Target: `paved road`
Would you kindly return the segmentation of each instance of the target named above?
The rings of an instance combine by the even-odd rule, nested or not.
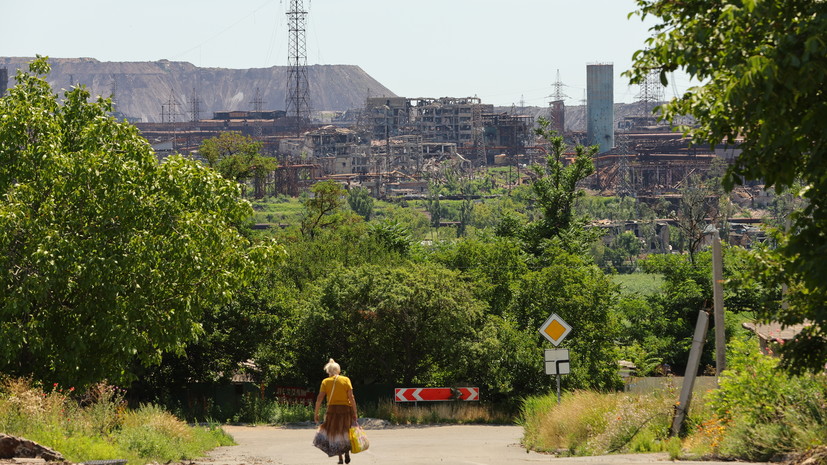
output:
[[[523,428],[515,426],[455,426],[401,427],[365,430],[371,442],[369,450],[352,456],[352,465],[373,464],[404,465],[478,465],[513,464],[592,465],[682,464],[723,465],[715,462],[669,462],[667,454],[644,454],[567,458],[558,458],[548,455],[525,451],[519,444]],[[310,444],[316,430],[308,427],[295,428],[228,426],[224,429],[234,437],[238,445],[216,449],[206,458],[196,461],[199,465],[239,465],[336,464],[336,457],[330,458]]]

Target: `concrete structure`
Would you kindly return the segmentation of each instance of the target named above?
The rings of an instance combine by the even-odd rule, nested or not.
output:
[[[599,145],[598,153],[603,153],[611,150],[614,146],[613,79],[613,64],[593,64],[587,66],[587,134],[586,145]]]
[[[563,135],[565,131],[565,105],[563,100],[556,100],[551,102],[549,111],[550,117],[550,129],[556,131],[558,135]]]
[[[5,68],[0,68],[0,97],[2,97],[5,93],[5,92],[8,87],[8,70]]]

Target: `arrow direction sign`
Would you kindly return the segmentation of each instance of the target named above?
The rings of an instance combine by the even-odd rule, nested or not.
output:
[[[545,373],[549,375],[561,375],[570,374],[570,370],[569,349],[545,349]]]
[[[479,401],[479,387],[461,387],[456,389],[448,388],[395,388],[395,395],[394,397],[396,402],[442,401],[460,400],[467,401]]]
[[[562,341],[568,335],[572,328],[560,317],[556,313],[552,313],[539,329],[540,334],[544,336],[548,340],[555,346],[558,346]]]

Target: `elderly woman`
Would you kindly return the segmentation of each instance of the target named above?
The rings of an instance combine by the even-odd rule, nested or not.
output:
[[[357,421],[357,408],[350,379],[340,374],[341,370],[340,365],[331,358],[324,368],[329,377],[322,381],[319,394],[316,400],[314,416],[314,421],[319,424],[319,412],[323,399],[327,400],[327,409],[324,421],[321,425],[314,439],[313,444],[331,457],[337,454],[339,459],[338,464],[350,463],[350,451],[351,447],[348,434],[350,426]]]

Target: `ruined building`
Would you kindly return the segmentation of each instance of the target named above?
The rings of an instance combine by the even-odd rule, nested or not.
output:
[[[494,112],[493,105],[482,103],[478,97],[456,98],[416,98],[393,97],[395,98],[368,98],[364,112],[365,130],[373,140],[378,141],[402,135],[420,135],[423,141],[427,142],[456,144],[458,152],[479,164],[491,164],[495,154],[504,153],[512,155],[523,152],[530,137],[533,120],[532,116],[516,115]]]

